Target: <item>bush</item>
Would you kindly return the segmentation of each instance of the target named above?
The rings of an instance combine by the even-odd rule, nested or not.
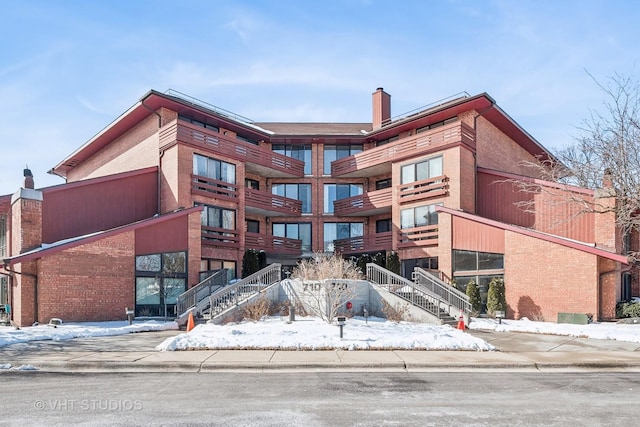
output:
[[[401,265],[399,257],[397,253],[393,251],[392,251],[388,253],[386,263],[386,269],[394,273],[400,275]]]
[[[261,297],[247,304],[243,308],[243,318],[252,320],[257,321],[270,314],[273,310],[273,304],[264,294]]]
[[[481,299],[480,295],[479,288],[473,279],[467,283],[466,290],[466,294],[469,298],[469,302],[470,302],[473,316],[479,314],[481,307]]]
[[[629,318],[640,317],[640,303],[634,302],[622,302],[617,304],[616,309],[616,318]]]
[[[362,254],[364,255],[359,256],[356,262],[357,267],[358,267],[363,274],[366,275],[366,264],[372,262],[372,260],[371,256],[367,254]]]
[[[267,267],[267,256],[265,251],[264,250],[260,250],[258,253],[258,270],[260,270],[266,267]]]
[[[487,301],[487,311],[490,316],[494,316],[496,311],[501,311],[506,312],[506,303],[505,288],[504,279],[499,277],[495,277],[490,281],[488,290]]]
[[[259,259],[258,252],[253,249],[247,249],[244,254],[242,262],[242,278],[245,278],[256,272],[260,270],[259,265]]]
[[[381,267],[384,268],[386,267],[386,257],[384,253],[378,252],[373,256],[372,262]]]

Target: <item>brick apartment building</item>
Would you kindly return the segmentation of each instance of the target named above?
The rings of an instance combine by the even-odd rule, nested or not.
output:
[[[175,303],[175,295],[191,287],[212,272],[225,267],[238,276],[246,249],[264,250],[268,261],[290,266],[316,252],[341,252],[345,257],[396,251],[406,278],[416,265],[462,285],[474,278],[485,295],[489,281],[496,276],[505,278],[509,317],[555,320],[559,312],[589,313],[599,320],[614,319],[616,303],[640,292],[624,252],[629,246],[617,231],[613,215],[584,215],[571,222],[556,220],[570,215],[575,207],[551,202],[567,192],[589,200],[599,197],[612,204],[608,193],[536,181],[551,190],[534,194],[518,192],[512,181],[537,179],[521,162],[552,156],[486,94],[452,98],[393,119],[390,96],[381,87],[373,93],[372,123],[258,123],[174,91],[151,91],[99,133],[49,171],[66,179],[66,184],[35,190],[30,172],[25,170],[25,186],[12,195],[0,196],[0,303],[10,304],[12,319],[21,326],[55,317],[76,321],[123,319],[126,308],[135,308],[137,316],[160,316]],[[514,205],[527,199],[536,206],[527,213]]]

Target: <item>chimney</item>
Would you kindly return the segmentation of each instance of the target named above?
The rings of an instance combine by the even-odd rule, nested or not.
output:
[[[380,128],[390,120],[391,116],[391,110],[390,95],[384,91],[382,87],[378,87],[372,96],[373,98],[373,117],[372,124],[374,130]]]
[[[28,166],[24,169],[23,173],[24,177],[24,183],[23,188],[28,189],[34,189],[34,184],[33,175]]]

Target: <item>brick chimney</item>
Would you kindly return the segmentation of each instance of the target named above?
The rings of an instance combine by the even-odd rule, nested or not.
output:
[[[34,184],[33,175],[28,166],[24,169],[23,173],[24,177],[24,183],[23,188],[28,189],[34,189]]]
[[[372,124],[374,130],[380,128],[390,120],[391,116],[391,108],[390,95],[384,91],[382,87],[380,87],[372,94],[373,102],[373,117]]]

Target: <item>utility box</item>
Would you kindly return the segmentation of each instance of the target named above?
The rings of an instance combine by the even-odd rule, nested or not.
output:
[[[590,323],[590,318],[587,314],[577,313],[558,313],[558,318],[557,323],[563,323],[576,324],[585,325]]]

